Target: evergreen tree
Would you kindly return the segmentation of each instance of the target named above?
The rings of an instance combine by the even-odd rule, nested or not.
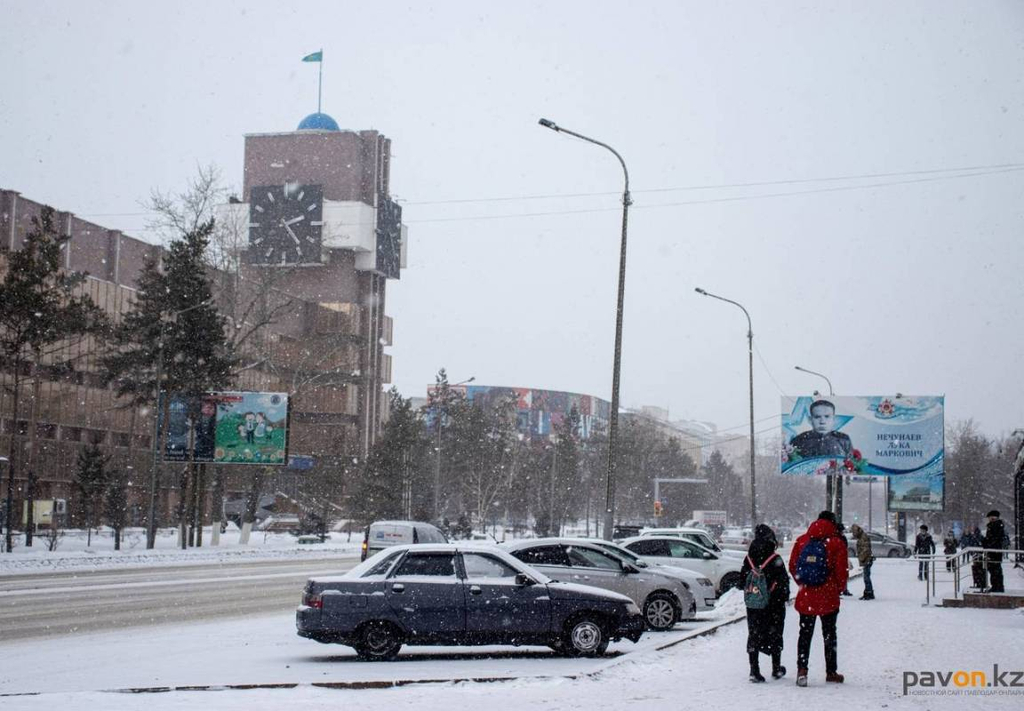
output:
[[[103,498],[108,482],[107,465],[110,459],[97,445],[89,445],[79,451],[75,476],[75,487],[78,503],[78,516],[87,530],[87,546],[91,544],[91,533],[100,523]]]
[[[428,443],[423,422],[418,413],[412,410],[410,400],[402,397],[396,388],[392,388],[389,394],[390,408],[389,418],[381,436],[370,450],[354,499],[353,506],[359,517],[367,521],[402,518],[406,515],[403,505],[412,492],[413,472],[422,469],[425,464]]]
[[[39,217],[32,219],[33,229],[28,233],[21,249],[6,254],[7,265],[0,281],[0,371],[10,374],[9,392],[12,396],[11,417],[14,422],[19,422],[20,394],[26,372],[38,377],[37,369],[42,359],[68,344],[69,340],[102,333],[105,322],[104,316],[88,295],[77,292],[86,275],[66,272],[62,269],[63,251],[71,237],[59,234],[54,222],[54,210],[44,206]],[[5,547],[8,552],[12,551],[13,499],[14,481],[19,460],[16,456],[18,436],[13,431],[9,442],[8,482],[5,508],[7,525]]]
[[[119,469],[110,473],[104,499],[104,519],[107,525],[111,527],[114,533],[114,550],[120,550],[121,546],[122,531],[127,526],[128,512],[128,491],[126,478],[124,472]]]
[[[742,483],[740,478],[735,472],[732,466],[726,462],[720,451],[716,449],[712,453],[702,470],[703,476],[708,479],[706,507],[712,510],[726,510],[731,521],[739,521],[744,520],[745,511],[743,497],[737,495],[741,490]]]
[[[114,384],[118,396],[126,398],[129,405],[156,405],[159,391],[183,398],[188,404],[189,419],[197,420],[201,397],[204,393],[222,389],[231,382],[237,361],[232,344],[226,335],[225,320],[212,302],[212,288],[203,258],[215,223],[211,218],[169,243],[162,264],[154,260],[146,261],[137,283],[138,289],[133,307],[115,327],[109,348],[102,360],[107,380]],[[178,520],[183,527],[186,522],[186,503],[195,501],[188,484],[195,481],[194,466],[190,463],[179,484]],[[162,406],[165,422],[169,403],[165,398]],[[151,534],[146,546],[152,549],[154,542]]]

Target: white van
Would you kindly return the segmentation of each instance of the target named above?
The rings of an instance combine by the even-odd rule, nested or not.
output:
[[[412,521],[377,521],[370,524],[366,529],[362,548],[361,559],[363,560],[387,548],[398,545],[415,544],[448,543],[447,537],[436,527],[428,523]]]

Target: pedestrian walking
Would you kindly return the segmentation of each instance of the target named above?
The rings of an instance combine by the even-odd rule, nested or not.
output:
[[[1003,553],[1001,551],[1005,548],[1006,540],[1005,527],[998,510],[992,510],[987,515],[988,521],[983,541],[983,548],[1000,552],[986,552],[987,569],[990,585],[986,592],[1000,593],[1004,592],[1004,584],[1002,566]]]
[[[852,563],[849,563],[849,542],[845,533],[846,529],[844,523],[838,523],[837,528],[838,534],[847,552],[847,570],[852,569]],[[842,590],[841,595],[846,596],[852,596],[852,593],[848,590],[848,583]]]
[[[806,532],[797,539],[790,555],[789,570],[799,587],[795,605],[800,617],[797,660],[797,686],[807,687],[810,647],[817,619],[821,617],[826,669],[826,682],[843,683],[845,677],[838,672],[837,635],[837,621],[840,605],[840,593],[846,587],[848,575],[847,562],[848,551],[837,533],[835,515],[829,511],[822,511]]]
[[[871,541],[864,530],[857,524],[851,525],[851,533],[856,543],[856,551],[857,557],[863,572],[864,589],[863,595],[858,599],[865,600],[874,600],[875,598],[871,576],[871,570],[874,560]]]
[[[954,568],[955,556],[957,551],[958,543],[955,532],[950,528],[943,540],[943,549],[946,556],[946,568],[947,572],[952,572]]]
[[[982,593],[987,586],[987,574],[985,568],[985,553],[975,552],[971,554],[971,566],[973,587]],[[962,536],[960,544],[962,549],[983,547],[983,537],[979,527],[975,526],[973,530],[969,530]]]
[[[778,679],[786,675],[786,668],[781,664],[786,608],[790,593],[789,578],[785,563],[777,553],[778,543],[776,535],[770,527],[760,523],[755,529],[754,536],[741,570],[741,574],[745,582],[744,599],[747,609],[747,622],[748,630],[747,649],[750,666],[750,682],[758,683],[766,681],[759,668],[759,654],[768,654],[772,661],[771,678]]]
[[[914,553],[919,556],[929,556],[934,555],[936,548],[933,540],[928,531],[928,525],[921,525],[918,533],[915,539]],[[929,560],[919,559],[918,580],[928,580],[928,568]]]

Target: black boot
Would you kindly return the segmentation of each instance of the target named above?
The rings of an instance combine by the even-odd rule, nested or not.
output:
[[[758,652],[754,651],[749,653],[750,667],[750,673],[749,680],[753,683],[762,683],[766,681],[764,677],[761,675],[759,667],[759,657]]]
[[[772,655],[772,671],[771,675],[773,679],[779,679],[785,676],[786,672],[786,668],[781,665],[781,653],[776,653]]]

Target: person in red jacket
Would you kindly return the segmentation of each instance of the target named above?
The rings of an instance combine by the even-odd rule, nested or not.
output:
[[[797,664],[797,686],[807,686],[810,647],[817,618],[821,617],[825,656],[827,682],[842,683],[845,677],[837,671],[837,618],[839,613],[841,592],[846,589],[848,574],[847,562],[848,550],[838,532],[835,516],[831,511],[822,511],[806,532],[796,540],[790,556],[789,571],[800,588],[794,605],[800,616]]]

